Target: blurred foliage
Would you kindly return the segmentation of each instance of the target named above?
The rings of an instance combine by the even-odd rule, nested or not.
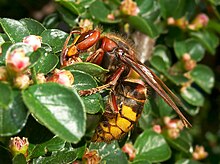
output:
[[[9,85],[0,82],[0,91],[8,94],[5,100],[5,95],[0,96],[0,118],[6,118],[1,120],[0,131],[1,140],[0,157],[6,163],[10,163],[11,159],[10,154],[7,150],[8,137],[16,135],[28,137],[30,144],[28,159],[34,163],[42,163],[50,161],[62,161],[66,163],[76,160],[82,160],[88,150],[97,150],[90,153],[98,160],[97,154],[108,163],[119,163],[118,159],[123,163],[128,163],[128,158],[122,150],[124,143],[128,142],[133,144],[136,151],[136,157],[132,163],[156,163],[160,162],[169,163],[201,163],[192,158],[195,145],[203,145],[209,156],[200,162],[205,163],[218,163],[220,159],[220,93],[220,60],[219,56],[220,12],[220,2],[216,0],[156,0],[150,0],[146,1],[136,0],[136,5],[128,5],[128,7],[119,0],[82,0],[78,1],[72,0],[57,0],[53,2],[40,0],[34,1],[11,1],[1,0],[0,5],[0,18],[8,17],[0,20],[3,33],[0,38],[2,53],[0,57],[0,65],[5,65],[6,50],[21,41],[23,37],[31,34],[42,36],[43,47],[36,53],[40,54],[39,59],[33,59],[32,67],[39,73],[48,75],[55,67],[59,67],[58,58],[64,42],[70,30],[74,27],[85,26],[87,21],[94,27],[100,27],[105,32],[114,32],[130,39],[141,55],[137,57],[152,69],[174,92],[183,102],[186,107],[183,109],[192,124],[192,128],[182,130],[177,138],[172,139],[163,120],[166,116],[173,118],[175,114],[166,103],[152,91],[139,122],[137,126],[129,136],[119,142],[115,141],[110,144],[102,143],[98,144],[90,143],[88,139],[95,128],[87,125],[96,119],[89,117],[103,110],[102,98],[100,94],[91,95],[88,99],[80,99],[75,90],[71,91],[55,84],[42,84],[31,86],[22,92],[15,90]],[[90,63],[77,64],[67,67],[76,78],[75,85],[76,90],[91,88],[98,85],[97,79],[107,71],[102,68]],[[57,117],[51,123],[52,116],[41,111],[45,106],[50,112],[57,104],[69,106],[65,109],[70,113],[68,120],[76,119],[72,123],[77,124],[77,134],[67,127],[59,127],[63,120]],[[59,93],[55,98],[56,104],[51,105],[44,101],[44,96]],[[158,134],[151,130],[153,126],[159,124],[162,128],[162,133]],[[25,162],[22,156],[16,156],[17,160]],[[78,103],[77,105],[69,101],[68,96]],[[19,116],[18,120],[13,118],[12,114]],[[54,133],[63,139],[53,137]],[[31,17],[34,19],[21,19],[26,17]],[[80,88],[82,84],[87,88]],[[77,110],[72,114],[72,109]],[[90,106],[96,106],[95,110]],[[29,115],[30,112],[35,116]]]

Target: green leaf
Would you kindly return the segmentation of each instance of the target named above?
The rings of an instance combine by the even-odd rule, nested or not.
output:
[[[180,93],[184,100],[190,104],[194,106],[203,106],[205,99],[204,101],[204,96],[198,91],[194,88],[189,86],[189,87],[182,89]]]
[[[25,156],[23,154],[20,154],[16,155],[14,158],[13,156],[12,163],[13,164],[26,164],[27,163],[26,160]]]
[[[205,30],[201,31],[195,32],[191,32],[191,34],[190,35],[200,42],[206,49],[207,51],[213,55],[215,55],[215,51],[219,43],[219,40],[217,36],[213,33],[209,31]]]
[[[80,13],[79,6],[75,3],[74,3],[71,1],[57,0],[55,1],[58,3],[60,3],[58,4],[66,8],[72,12],[73,13],[77,15],[81,14]]]
[[[118,23],[120,20],[119,19],[113,20],[108,19],[108,14],[112,13],[111,12],[105,5],[104,2],[100,1],[101,0],[97,0],[93,2],[89,8],[89,11],[93,17],[97,20],[101,22],[108,23]]]
[[[99,77],[104,74],[108,72],[109,71],[103,68],[98,65],[92,63],[86,62],[77,62],[69,66],[63,68],[63,69],[68,70],[77,70],[82,71],[91,75],[92,76]]]
[[[181,159],[177,161],[176,160],[175,164],[203,164],[201,163],[198,161],[197,161],[190,159]]]
[[[95,80],[88,74],[81,71],[73,70],[71,70],[71,72],[74,76],[74,88],[76,88],[78,90],[85,90],[93,88],[96,88],[98,86]],[[85,105],[86,111],[86,112],[90,114],[94,114],[104,109],[101,95],[98,93],[96,93],[88,96],[85,96],[81,97]]]
[[[202,88],[205,92],[210,93],[211,93],[211,89],[213,88],[215,80],[214,79],[214,74],[212,70],[207,66],[200,64],[198,65],[190,72],[190,76],[193,81],[194,79],[194,82]]]
[[[145,1],[141,0],[136,0],[136,2],[140,11],[138,14],[142,17],[146,19],[151,19],[149,20],[155,21],[158,17],[160,13],[160,7],[158,2],[153,0],[149,0]]]
[[[144,159],[140,160],[136,160],[130,163],[133,164],[150,164],[152,163],[147,160],[142,160]]]
[[[196,40],[192,38],[189,38],[189,39],[182,41],[180,41],[174,42],[174,47],[175,53],[178,58],[178,59],[182,59],[183,55],[186,53],[187,53],[192,57],[190,58],[196,61],[201,61],[203,58],[205,54],[205,50],[201,44]]]
[[[51,53],[45,52],[47,51],[41,50],[45,53],[42,53],[42,55],[40,59],[35,65],[34,67],[37,73],[44,73],[45,75],[52,71],[56,66],[58,64],[59,60],[57,56]]]
[[[168,68],[169,68],[171,64],[170,55],[168,50],[165,46],[161,45],[157,45],[154,50],[153,54],[149,61],[151,65],[159,71],[165,73]]]
[[[181,151],[186,154],[188,155],[190,154],[190,150],[192,147],[192,139],[190,134],[186,131],[181,131],[180,136],[175,139],[171,138],[167,136],[165,136],[165,137],[167,141],[170,145],[171,146],[176,149],[176,150]]]
[[[1,20],[0,18],[0,23],[4,31],[12,42],[14,43],[17,42],[21,42],[23,39],[25,37],[31,34],[29,33],[31,32],[29,32],[27,27],[25,26],[20,22],[16,20],[7,18],[2,18]]]
[[[156,133],[151,130],[146,130],[140,135],[139,135],[134,144],[134,146],[136,150],[136,156],[134,160],[134,161],[143,160],[147,160],[151,162],[155,162],[155,163],[164,161],[170,158],[171,154],[171,151],[169,146],[166,142],[162,135]]]
[[[60,150],[63,148],[64,148],[66,142],[58,137],[55,137],[50,140],[46,142],[39,144],[35,146],[34,147],[30,153],[29,151],[29,158],[34,158],[45,155],[46,153]]]
[[[176,19],[184,16],[186,13],[191,14],[194,10],[196,6],[195,2],[194,1],[182,0],[174,0],[176,1],[170,0],[159,0],[160,7],[161,13],[161,14],[165,19],[169,17],[174,17]]]
[[[154,23],[149,20],[141,18],[143,17],[135,16],[130,16],[126,18],[126,21],[132,26],[136,29],[145,34],[151,36],[149,37],[156,38],[154,37],[158,36],[159,33],[156,25],[152,24]]]
[[[0,136],[11,136],[16,134],[20,132],[23,127],[25,126],[28,116],[29,112],[28,114],[27,109],[23,102],[20,92],[17,91],[13,91],[13,97],[11,103],[8,105],[7,110],[0,108]],[[9,93],[7,93],[2,94],[5,95]]]
[[[65,41],[68,36],[68,34],[60,30],[56,29],[48,29],[44,31],[43,31],[41,35],[42,38],[42,42],[48,44],[52,47],[54,53],[60,52],[62,50],[63,46],[63,45]]]
[[[61,138],[65,140],[70,142],[77,143],[81,139],[85,132],[85,123],[86,119],[85,110],[84,104],[75,90],[71,90],[67,88],[56,83],[43,83],[45,84],[34,85],[30,87],[22,93],[24,101],[26,105],[34,116],[49,129]]]
[[[0,56],[0,65],[5,65],[6,55],[6,53],[9,48],[12,44],[11,42],[6,42],[1,45],[2,50],[2,54]]]
[[[59,151],[53,152],[51,156],[45,157],[40,157],[36,159],[33,160],[33,164],[53,164],[57,163],[58,164],[62,164],[73,163],[73,162],[76,158],[76,154],[74,150],[72,149],[63,149]]]
[[[5,44],[5,41],[1,34],[0,35],[0,47],[4,42]]]
[[[29,31],[31,35],[36,35],[40,36],[42,32],[46,29],[41,23],[33,19],[29,18],[24,18],[20,20],[21,23],[25,26],[26,26]]]
[[[0,81],[0,94],[1,92],[0,97],[0,108],[6,109],[8,108],[10,103],[12,102],[13,98],[13,93],[11,88],[9,84],[8,83],[4,83]]]
[[[96,150],[101,158],[101,163],[124,164],[128,164],[128,162],[126,156],[121,150],[117,142],[115,141],[114,141],[110,143],[110,144],[102,142],[98,143],[91,143],[89,147],[89,151]]]

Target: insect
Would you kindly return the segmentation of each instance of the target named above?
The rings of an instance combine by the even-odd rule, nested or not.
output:
[[[92,52],[85,61],[97,64],[104,68],[109,70],[103,85],[95,88],[79,91],[80,96],[87,96],[105,89],[110,88],[108,102],[104,113],[92,139],[92,141],[103,141],[107,142],[119,139],[129,132],[140,117],[145,101],[147,98],[147,89],[146,84],[153,88],[164,100],[167,104],[173,108],[179,116],[183,123],[187,128],[190,124],[180,111],[176,104],[183,105],[179,99],[149,68],[136,59],[135,54],[136,54],[135,50],[131,47],[127,41],[116,35],[110,33],[102,34],[99,29],[89,30],[82,33],[80,28],[72,31],[69,36],[65,41],[61,56],[61,65],[66,66],[72,64],[72,63],[81,61],[80,54],[87,51]],[[131,70],[135,71],[142,77],[143,81],[137,79],[129,80],[129,74]],[[73,42],[69,47],[68,44],[72,34],[77,34]]]

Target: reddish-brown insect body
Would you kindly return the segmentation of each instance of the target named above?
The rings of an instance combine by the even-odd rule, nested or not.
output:
[[[78,30],[71,32],[71,34],[79,34],[79,36],[69,48],[67,46],[70,36],[67,39],[64,45],[61,58],[61,64],[66,65],[79,61],[81,51],[82,52],[88,51],[92,53],[86,60],[87,62],[91,62],[99,65],[104,68],[109,70],[103,85],[93,89],[79,91],[80,96],[86,96],[100,91],[104,89],[110,88],[109,96],[105,111],[97,128],[95,134],[92,139],[94,141],[103,141],[108,142],[112,140],[119,139],[131,130],[131,129],[140,117],[147,95],[147,90],[144,82],[140,82],[140,80],[129,80],[129,74],[132,69],[138,73],[148,85],[152,87],[164,100],[168,104],[176,111],[185,126],[191,125],[189,123],[179,110],[176,104],[183,105],[180,101],[160,79],[147,67],[136,59],[135,52],[127,42],[120,37],[113,34],[107,34],[99,35],[102,33],[98,30],[89,30],[88,32],[82,33]],[[68,55],[73,52],[74,54]]]

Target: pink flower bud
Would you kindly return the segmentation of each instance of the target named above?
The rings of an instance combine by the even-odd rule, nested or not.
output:
[[[35,51],[39,48],[41,47],[42,38],[39,36],[34,35],[30,35],[24,38],[23,39],[23,43],[25,43],[31,45],[34,51]]]
[[[54,82],[67,86],[71,86],[73,84],[74,80],[74,78],[71,72],[67,70],[60,70],[56,69],[54,72],[54,74],[50,77],[49,77],[47,81],[50,82]]]
[[[170,128],[168,129],[167,130],[168,136],[173,139],[174,139],[178,138],[180,134],[180,130],[176,128]]]
[[[153,131],[159,134],[162,132],[161,127],[160,125],[154,125],[153,127]]]
[[[207,15],[203,13],[199,13],[201,14],[198,14],[189,26],[190,29],[193,30],[198,30],[206,26],[207,26],[207,25],[209,21],[209,19]]]
[[[208,154],[205,150],[203,146],[200,146],[196,145],[194,152],[192,154],[194,160],[200,160],[205,159],[208,155]]]
[[[135,16],[137,16],[140,11],[136,3],[137,2],[135,2],[132,0],[124,0],[121,2],[120,9],[123,14]]]
[[[28,154],[28,149],[29,143],[27,138],[23,137],[22,139],[19,137],[13,137],[15,138],[11,138],[10,141],[9,146],[10,150],[13,155],[14,156],[18,154],[20,154],[20,153],[25,155],[26,158]]]
[[[29,86],[30,82],[30,80],[29,76],[25,74],[22,74],[14,78],[14,86],[19,89],[25,89]]]
[[[126,143],[122,148],[122,150],[123,152],[128,154],[129,158],[130,162],[131,161],[135,158],[136,154],[136,152],[134,146],[130,143]]]
[[[27,57],[25,51],[21,48],[17,48],[19,49],[16,49],[9,53],[6,60],[6,66],[9,70],[14,72],[19,73],[25,70],[30,64],[29,57]]]
[[[0,81],[6,81],[7,79],[7,71],[5,66],[0,66]]]

